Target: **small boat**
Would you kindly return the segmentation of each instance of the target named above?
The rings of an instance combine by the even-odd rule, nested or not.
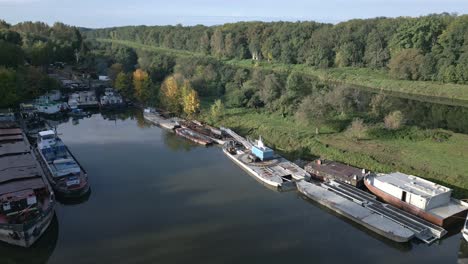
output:
[[[79,91],[81,92],[76,92],[69,95],[68,104],[70,107],[72,109],[80,107],[83,108],[92,108],[97,107],[99,106],[99,102],[98,102],[94,91]]]
[[[467,218],[465,222],[465,224],[462,231],[463,236],[466,241],[468,241],[468,215]]]
[[[364,182],[367,188],[375,195],[391,205],[395,206],[434,224],[446,228],[460,222],[460,219],[465,219],[468,209],[468,203],[451,197],[452,191],[451,189],[412,175],[396,172],[388,174],[371,174],[367,175]]]
[[[55,192],[64,197],[77,197],[85,195],[89,190],[89,186],[87,174],[66,146],[53,130],[49,130],[38,132],[37,151],[43,166],[47,173],[46,174]]]
[[[123,99],[121,95],[116,91],[112,88],[105,88],[104,95],[101,96],[99,104],[101,108],[119,108],[124,106],[125,104]]]
[[[178,128],[175,130],[177,135],[181,136],[190,140],[201,145],[203,145],[205,146],[213,144],[213,140],[208,137],[201,134],[192,130],[185,128]]]

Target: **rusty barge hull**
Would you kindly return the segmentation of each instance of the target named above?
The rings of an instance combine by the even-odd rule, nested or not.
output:
[[[463,221],[463,219],[466,219],[467,213],[467,209],[458,213],[445,218],[439,216],[423,210],[417,207],[402,201],[399,199],[375,187],[366,180],[364,180],[365,186],[375,195],[387,203],[423,219],[429,222],[444,228],[447,228],[457,224]]]

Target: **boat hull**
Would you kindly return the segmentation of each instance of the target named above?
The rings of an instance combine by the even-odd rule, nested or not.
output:
[[[40,149],[36,148],[34,150],[37,156],[39,156],[38,160],[43,169],[44,172],[52,188],[58,197],[65,198],[76,198],[81,197],[85,195],[89,192],[90,188],[89,183],[87,179],[87,175],[81,175],[80,174],[80,178],[86,178],[86,181],[78,188],[70,189],[60,188],[56,180],[53,176],[51,170],[47,164],[47,161]],[[79,165],[78,162],[67,148],[67,150],[72,156]],[[84,171],[80,164],[81,172],[83,174]]]
[[[210,144],[214,143],[210,140],[206,140],[202,138],[200,138],[193,136],[187,134],[183,132],[181,132],[185,130],[177,129],[176,130],[176,134],[189,140],[204,146],[212,145]],[[194,131],[193,133],[195,133]]]
[[[386,238],[399,243],[403,243],[407,242],[414,237],[414,233],[407,229],[398,226],[394,223],[387,219],[373,213],[360,205],[345,199],[319,186],[316,186],[311,183],[303,181],[297,182],[297,188],[299,192],[309,199],[318,203],[356,223],[363,226],[372,231]],[[308,187],[310,191],[306,191]]]
[[[241,161],[224,149],[223,148],[223,152],[232,160],[243,169],[260,181],[270,186],[278,188],[282,186],[282,184],[274,181],[272,181],[260,176],[260,175],[246,165]]]
[[[46,212],[31,222],[26,224],[17,224],[13,225],[9,224],[4,224],[0,225],[0,240],[6,243],[18,246],[25,247],[29,247],[35,243],[43,234],[49,226],[52,220],[54,213],[54,205],[51,205]]]
[[[467,210],[458,213],[446,218],[442,218],[429,212],[422,210],[417,207],[402,201],[399,199],[375,187],[366,180],[364,182],[365,186],[375,195],[384,201],[396,207],[419,217],[427,221],[439,226],[446,228],[454,225],[462,221],[461,219],[466,219]]]

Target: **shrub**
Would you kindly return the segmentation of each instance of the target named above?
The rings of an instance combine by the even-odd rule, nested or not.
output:
[[[390,130],[397,130],[401,128],[404,122],[404,117],[401,111],[394,111],[387,115],[384,119],[384,123],[386,128]]]
[[[357,118],[355,119],[354,119],[347,131],[347,135],[356,140],[364,139],[367,134],[368,127],[364,123],[362,119]]]

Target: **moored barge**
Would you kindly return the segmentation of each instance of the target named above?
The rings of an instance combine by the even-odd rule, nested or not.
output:
[[[176,129],[175,130],[177,135],[181,136],[194,142],[205,146],[213,144],[213,140],[206,136],[192,130],[185,128],[178,128]]]
[[[38,132],[38,139],[36,152],[40,158],[41,164],[46,171],[46,175],[50,183],[57,194],[63,197],[79,197],[88,193],[90,187],[89,186],[88,177],[86,172],[55,132],[51,130]]]
[[[310,175],[297,165],[280,156],[275,154],[273,150],[265,146],[261,138],[254,144],[252,144],[247,140],[238,135],[231,130],[223,128],[222,130],[231,135],[234,139],[223,145],[223,152],[238,165],[260,181],[272,187],[285,189],[286,188],[294,187],[294,182],[300,180],[310,180]]]
[[[175,118],[171,118],[167,119],[165,118],[158,112],[153,108],[145,108],[143,113],[144,119],[152,123],[161,127],[169,130],[173,130],[180,127],[179,123],[179,119]]]
[[[439,226],[446,228],[464,220],[467,214],[468,208],[468,203],[455,199],[451,197],[452,190],[448,188],[412,175],[395,172],[396,173],[371,175],[366,176],[365,183],[366,187],[374,194],[386,202]]]
[[[32,149],[24,133],[15,125],[2,126],[0,129],[0,201],[1,205],[0,210],[0,240],[13,245],[24,247],[29,247],[37,241],[47,229],[51,222],[54,214],[55,202],[54,192],[49,184],[39,163],[32,151]]]
[[[414,232],[395,222],[378,214],[371,210],[349,199],[348,199],[334,191],[330,191],[322,186],[323,185],[304,181],[299,181],[297,184],[298,191],[310,199],[351,220],[356,223],[361,225],[386,238],[399,243],[407,242],[415,236]]]

